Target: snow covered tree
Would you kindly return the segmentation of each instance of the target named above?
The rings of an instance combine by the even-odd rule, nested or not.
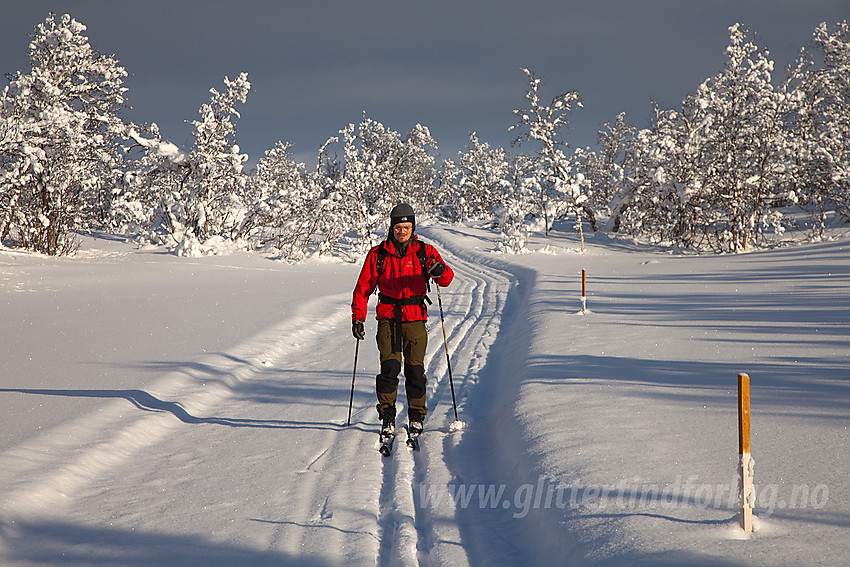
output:
[[[746,37],[748,32],[736,24],[730,27],[730,43],[726,52],[728,57],[724,72],[702,84],[694,98],[688,101],[699,120],[695,133],[698,142],[707,146],[705,168],[698,183],[703,195],[711,200],[711,216],[700,219],[715,248],[720,250],[745,251],[756,236],[766,227],[779,228],[780,219],[773,206],[780,196],[777,192],[776,165],[783,162],[782,118],[783,102],[771,83],[773,64],[765,50],[760,50]]]
[[[647,237],[658,242],[672,242],[685,246],[690,245],[694,237],[693,226],[693,212],[685,191],[689,181],[697,178],[696,172],[700,162],[700,146],[686,144],[693,125],[685,113],[662,109],[654,105],[654,117],[651,127],[637,132],[632,145],[632,165],[623,181],[620,189],[610,204],[611,211],[610,229]]]
[[[491,218],[495,207],[501,204],[509,184],[510,164],[504,148],[491,149],[488,143],[479,141],[477,134],[473,132],[470,136],[466,152],[459,152],[459,158],[455,172],[454,182],[445,197],[444,205],[451,205],[456,219],[462,221],[483,218]],[[453,161],[449,167],[454,167]]]
[[[168,237],[172,237],[183,228],[177,216],[181,208],[177,203],[180,193],[178,188],[182,187],[190,171],[188,155],[171,142],[162,139],[156,122],[147,127],[134,125],[128,129],[127,136],[130,143],[122,148],[128,156],[136,150],[141,150],[141,156],[136,159],[127,158],[122,183],[116,188],[111,210],[111,228],[125,234],[137,233],[158,245],[164,243]],[[171,206],[165,206],[164,202],[171,202]]]
[[[794,175],[787,178],[793,182],[791,189],[812,212],[814,219],[813,231],[815,236],[823,236],[827,211],[834,208],[846,218],[850,218],[850,28],[846,22],[840,22],[831,32],[824,22],[815,29],[812,45],[802,51],[800,59],[790,70],[786,88],[792,105],[788,120],[794,160]]]
[[[66,14],[58,18],[53,13],[36,27],[29,48],[31,71],[25,74],[18,72],[10,78],[11,84],[3,92],[0,101],[0,145],[0,238],[51,255],[66,253],[73,249],[73,230],[100,226],[106,219],[112,196],[112,188],[120,178],[122,163],[117,143],[125,134],[126,127],[119,114],[125,103],[123,81],[127,74],[115,57],[98,53],[83,34],[87,28]]]
[[[518,122],[509,129],[518,129],[520,133],[515,142],[519,143],[528,140],[540,142],[539,159],[548,172],[546,183],[542,185],[543,191],[540,197],[540,209],[545,219],[545,229],[547,236],[553,220],[564,214],[575,214],[576,226],[581,239],[581,247],[584,251],[583,218],[587,217],[595,230],[595,213],[589,208],[587,196],[582,190],[583,186],[573,173],[575,165],[566,152],[568,145],[564,139],[565,133],[569,126],[569,115],[575,107],[582,107],[581,97],[577,92],[573,91],[556,96],[549,105],[542,104],[538,92],[543,81],[527,69],[522,68],[529,81],[529,88],[525,96],[528,107],[514,110]]]
[[[223,78],[227,89],[220,93],[214,88],[210,88],[211,100],[200,108],[201,119],[193,121],[195,145],[190,155],[191,171],[186,183],[186,225],[200,239],[214,235],[231,237],[235,235],[247,210],[246,186],[248,178],[243,169],[248,156],[242,153],[236,142],[236,127],[233,120],[241,115],[236,109],[236,103],[245,103],[251,85],[247,79],[247,73],[241,73],[235,80]]]
[[[499,245],[500,250],[504,252],[519,253],[526,251],[529,237],[529,227],[526,220],[539,211],[536,197],[540,192],[540,187],[538,174],[539,162],[533,156],[517,155],[510,160],[507,176],[507,182],[503,187],[502,194],[498,204],[493,209],[501,237]]]
[[[429,209],[434,209],[440,217],[450,222],[458,222],[461,218],[461,212],[465,206],[465,202],[457,192],[457,183],[461,176],[460,168],[454,159],[444,159],[440,168],[436,182],[436,186],[430,194],[430,199],[428,203]]]
[[[625,113],[620,113],[613,123],[605,123],[597,135],[597,144],[600,148],[598,152],[589,152],[576,149],[576,157],[581,166],[591,190],[589,197],[594,211],[605,211],[608,207],[622,185],[631,156],[630,143],[635,134],[635,127],[625,122]]]
[[[223,78],[227,90],[220,93],[214,88],[210,88],[211,100],[200,107],[201,119],[192,121],[195,141],[191,149],[184,151],[162,137],[155,123],[144,132],[134,127],[128,135],[135,144],[125,149],[141,148],[144,153],[125,176],[127,191],[121,195],[122,211],[153,210],[147,219],[148,235],[152,241],[162,243],[169,237],[175,242],[196,239],[204,240],[212,236],[235,238],[256,196],[249,195],[248,178],[243,166],[248,156],[241,153],[236,141],[235,118],[240,117],[235,105],[245,102],[251,86],[244,72],[235,79]],[[157,206],[148,209],[154,201]]]
[[[304,185],[304,179],[305,175],[304,164],[297,163],[290,151],[292,142],[279,142],[272,149],[265,152],[265,156],[260,160],[254,173],[249,180],[250,189],[249,193],[256,196],[257,200],[261,200],[273,195],[283,195],[288,194],[294,189],[301,189]]]
[[[434,159],[427,148],[436,148],[436,142],[426,127],[416,124],[405,137],[364,115],[359,125],[350,124],[340,132],[343,154],[342,161],[330,170],[338,175],[324,175],[327,183],[322,202],[325,211],[324,220],[327,224],[322,232],[326,238],[319,249],[322,254],[338,249],[342,237],[348,232],[354,233],[360,240],[356,248],[366,250],[373,244],[372,235],[380,224],[384,223],[391,208],[399,202],[407,202],[422,211],[436,178]]]
[[[262,247],[272,246],[277,249],[283,258],[294,260],[303,256],[311,236],[310,229],[315,225],[314,210],[319,194],[317,188],[305,171],[304,164],[296,162],[290,151],[291,143],[278,142],[273,149],[267,151],[264,158],[260,160],[254,173],[249,180],[249,193],[256,198],[237,235],[249,239],[254,245]]]
[[[730,44],[726,51],[727,61],[721,73],[703,82],[696,93],[684,99],[681,112],[656,110],[656,121],[650,132],[641,132],[635,165],[615,207],[616,218],[626,220],[627,229],[680,245],[708,247],[717,251],[744,251],[768,229],[782,231],[781,216],[775,206],[788,200],[790,194],[782,188],[781,175],[788,160],[788,148],[783,127],[787,98],[770,84],[773,65],[767,54],[745,38],[748,33],[737,25],[730,27]]]

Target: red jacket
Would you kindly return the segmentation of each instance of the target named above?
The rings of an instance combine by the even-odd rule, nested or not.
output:
[[[354,289],[351,307],[353,320],[366,320],[368,299],[377,286],[381,293],[392,298],[406,298],[425,295],[427,291],[420,260],[416,252],[423,246],[426,253],[426,265],[430,265],[435,260],[445,264],[437,250],[429,244],[422,242],[414,235],[405,252],[404,257],[399,257],[393,242],[389,239],[372,248],[367,256]],[[427,309],[420,305],[402,305],[403,321],[427,320]],[[394,318],[396,308],[393,304],[379,303],[376,310],[378,319]],[[454,274],[451,268],[447,266],[443,275],[435,280],[441,286],[448,286],[452,281]],[[387,252],[384,260],[382,274],[377,274],[378,251],[382,246]]]

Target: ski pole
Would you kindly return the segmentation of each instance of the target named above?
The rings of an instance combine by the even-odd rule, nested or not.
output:
[[[348,417],[347,425],[350,425],[351,414],[352,410],[353,398],[355,383],[358,353],[359,353],[359,347],[360,339],[356,339],[356,345],[354,361],[354,368],[352,378],[350,399]]]
[[[446,332],[440,290],[440,285],[435,282],[438,294],[438,301],[440,312],[441,321],[447,360],[448,372],[450,383],[455,420],[458,420],[457,410],[453,385],[450,357],[448,349]]]

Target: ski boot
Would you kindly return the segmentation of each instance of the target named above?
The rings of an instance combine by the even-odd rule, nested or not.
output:
[[[408,447],[414,450],[418,450],[419,446],[418,439],[423,430],[423,423],[420,421],[416,421],[410,420],[408,427],[408,436],[406,443]]]
[[[385,407],[381,413],[381,406],[378,407],[382,422],[381,432],[379,437],[380,441],[380,446],[379,450],[385,457],[391,454],[393,442],[395,437],[395,407]]]

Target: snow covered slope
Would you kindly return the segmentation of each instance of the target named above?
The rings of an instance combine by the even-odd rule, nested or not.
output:
[[[470,524],[489,516],[490,526],[516,550],[504,564],[545,563],[592,565],[809,565],[842,563],[850,554],[850,507],[846,469],[850,396],[850,263],[847,240],[733,256],[698,257],[664,254],[597,236],[582,256],[572,238],[561,235],[535,244],[551,253],[504,257],[518,282],[520,309],[527,315],[502,328],[485,371],[487,384],[469,393],[471,423],[462,442],[464,458],[456,460],[459,482],[504,489],[501,497],[480,508],[477,492],[466,512]],[[747,538],[737,527],[737,373],[746,371],[752,378],[757,531]],[[588,314],[580,314],[581,269],[588,270]],[[488,248],[468,236],[465,248]],[[483,254],[481,262],[494,262],[494,254]]]
[[[517,256],[495,254],[492,233],[465,227],[427,227],[421,236],[438,246],[458,276],[441,294],[461,428],[455,424],[436,294],[432,293],[428,357],[429,413],[419,453],[398,444],[392,458],[382,458],[376,449],[378,424],[373,391],[378,356],[371,337],[360,345],[352,423],[346,426],[355,342],[350,333],[349,295],[360,266],[331,262],[291,266],[247,254],[186,259],[108,239],[87,240],[79,257],[59,259],[0,251],[2,378],[0,385],[0,562],[5,565],[620,565],[629,564],[768,565],[839,564],[850,555],[847,436],[850,365],[850,263],[847,240],[735,256],[703,257],[671,255],[596,236],[582,256],[571,234],[560,232],[532,244],[543,252]],[[737,371],[752,376],[757,531],[747,538],[736,528],[735,469],[737,460],[735,382]],[[588,269],[589,313],[579,314],[580,269]]]

